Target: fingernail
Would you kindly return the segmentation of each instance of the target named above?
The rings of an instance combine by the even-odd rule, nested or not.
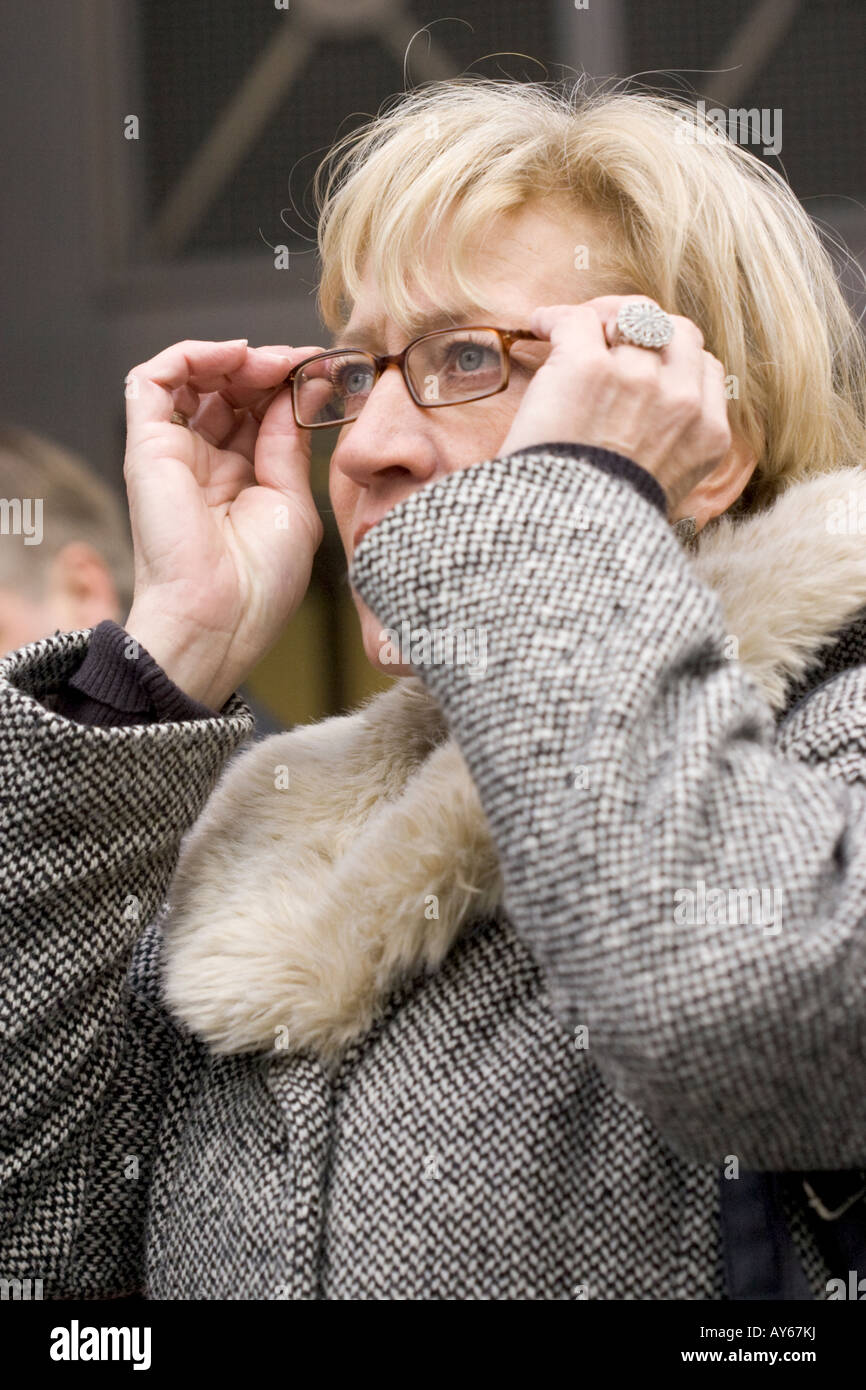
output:
[[[248,345],[248,338],[239,338],[241,339],[225,340],[222,341],[221,345],[228,346],[233,346]]]

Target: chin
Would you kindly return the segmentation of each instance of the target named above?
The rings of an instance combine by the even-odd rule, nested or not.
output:
[[[388,652],[387,640],[384,635],[385,629],[383,625],[359,598],[355,595],[355,602],[358,609],[365,655],[370,665],[386,676],[397,677],[410,676],[414,674],[412,667],[406,663],[387,660]]]
[[[380,644],[377,640],[372,647],[365,645],[365,654],[370,665],[378,671],[387,676],[394,677],[405,677],[414,675],[415,673],[410,665],[403,663],[384,662],[379,656]]]

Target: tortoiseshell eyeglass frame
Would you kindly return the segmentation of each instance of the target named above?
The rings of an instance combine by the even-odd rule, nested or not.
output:
[[[376,374],[370,390],[374,388],[386,368],[395,364],[400,370],[411,397],[418,406],[429,409],[469,403],[497,394],[507,388],[510,378],[510,350],[514,342],[520,340],[539,341],[538,336],[528,331],[503,329],[489,325],[459,325],[421,335],[413,340],[399,353],[377,355],[362,349],[340,348],[317,354],[294,365],[282,384],[292,387],[292,404],[295,423],[302,429],[322,429],[342,426],[359,418],[354,416],[347,420],[340,419],[309,424],[302,423],[298,416],[295,382],[298,373],[311,363],[328,357],[349,353],[364,357],[374,365]],[[465,401],[432,401],[419,399],[407,372],[405,364],[408,353],[419,343],[438,337],[473,331],[494,332],[502,345],[504,373],[502,382],[493,391],[486,391]]]

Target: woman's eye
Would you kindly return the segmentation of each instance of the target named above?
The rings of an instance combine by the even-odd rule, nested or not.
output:
[[[484,353],[484,349],[473,345],[466,345],[458,350],[457,362],[461,370],[470,372],[478,369],[482,362]]]
[[[339,368],[335,374],[334,385],[347,395],[357,394],[369,389],[369,383],[371,374],[369,368],[365,366],[351,366]]]
[[[462,372],[470,373],[478,371],[483,367],[492,365],[497,355],[491,348],[472,342],[456,343],[452,350],[452,365]]]

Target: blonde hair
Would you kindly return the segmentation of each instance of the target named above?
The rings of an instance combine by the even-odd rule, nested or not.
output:
[[[114,581],[123,615],[131,608],[134,583],[133,551],[126,511],[113,491],[97,476],[83,458],[46,437],[21,427],[9,425],[0,427],[0,498],[42,499],[42,539],[39,545],[27,545],[14,534],[4,535],[0,547],[0,583],[38,600],[42,597],[50,563],[67,543],[86,542],[102,557]]]
[[[420,316],[414,290],[446,297],[448,311],[481,298],[473,278],[469,240],[495,218],[540,199],[601,216],[614,232],[603,248],[604,264],[590,263],[602,292],[641,292],[700,325],[707,349],[720,359],[740,396],[729,401],[729,419],[756,452],[759,464],[740,505],[747,511],[767,504],[790,480],[866,461],[866,352],[857,323],[842,294],[831,259],[806,212],[782,177],[716,129],[701,111],[679,99],[618,85],[589,91],[587,83],[527,83],[472,75],[436,82],[399,96],[377,116],[338,140],[316,172],[313,188],[319,223],[319,312],[332,332],[345,325],[368,261],[388,316],[411,333]],[[442,245],[448,220],[445,283],[434,290],[424,265],[430,254]]]

